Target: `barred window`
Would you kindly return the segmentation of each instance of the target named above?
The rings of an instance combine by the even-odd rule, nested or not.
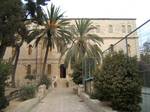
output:
[[[27,75],[30,75],[31,73],[31,65],[29,65],[31,64],[27,65]]]
[[[32,51],[32,45],[29,45],[28,50],[28,55],[31,55]]]
[[[111,25],[109,25],[109,30],[108,28],[109,32],[109,33],[113,33],[113,26]]]
[[[131,54],[131,45],[129,44],[127,45],[128,49],[128,53],[130,57]]]
[[[127,26],[128,32],[129,34],[132,30],[132,29],[131,25],[129,25]]]
[[[122,25],[122,33],[126,33],[126,30],[125,25]]]

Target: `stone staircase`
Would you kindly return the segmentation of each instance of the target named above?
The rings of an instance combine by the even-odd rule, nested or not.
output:
[[[63,78],[65,79],[62,78],[60,79],[58,79],[57,82],[57,87],[60,88],[65,88],[66,87],[67,79]]]

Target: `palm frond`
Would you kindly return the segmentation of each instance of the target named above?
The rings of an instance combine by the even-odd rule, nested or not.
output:
[[[89,20],[82,19],[80,20],[75,20],[75,24],[74,25],[73,24],[71,28],[72,30],[72,35],[71,33],[72,38],[71,39],[75,41],[71,41],[72,43],[72,45],[66,50],[64,54],[66,55],[65,62],[68,66],[69,62],[71,65],[74,61],[74,63],[78,63],[79,61],[82,62],[85,58],[89,58],[89,57],[91,58],[96,57],[96,60],[99,64],[101,61],[102,56],[102,52],[100,48],[100,47],[103,42],[103,39],[97,35],[95,34],[91,34],[91,30],[95,29],[97,28],[93,26],[91,21]]]

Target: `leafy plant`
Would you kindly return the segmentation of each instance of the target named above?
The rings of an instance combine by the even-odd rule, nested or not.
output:
[[[75,63],[79,63],[84,61],[83,60],[87,58],[96,57],[95,60],[97,63],[101,63],[102,52],[100,48],[103,43],[103,39],[96,34],[90,32],[98,28],[94,27],[92,21],[91,21],[88,19],[78,19],[80,20],[75,20],[75,24],[70,28],[72,37],[72,40],[70,46],[66,47],[61,54],[61,59],[65,54],[65,64],[68,68],[69,63],[71,65]]]
[[[36,79],[36,76],[34,75],[27,75],[26,74],[25,79],[33,80]]]
[[[23,100],[27,100],[35,97],[36,91],[37,91],[37,87],[33,85],[25,85],[27,86],[23,86],[21,89],[21,99]]]
[[[94,84],[95,90],[95,94],[98,99],[106,101],[110,101],[112,102],[112,106],[113,108],[122,112],[140,112],[141,109],[139,104],[142,100],[141,99],[141,91],[142,85],[140,77],[138,70],[138,66],[136,57],[129,57],[121,51],[119,53],[115,52],[112,54],[107,55],[104,59],[103,64],[100,70],[96,70],[98,71],[95,73]]]
[[[51,84],[51,80],[46,76],[48,75],[43,75],[41,78],[39,86],[40,85],[45,84],[46,85],[46,89],[48,89]]]
[[[74,83],[78,84],[82,84],[83,77],[82,74],[82,64],[74,64],[73,67],[73,71],[72,76]]]
[[[0,110],[6,107],[9,103],[6,98],[5,95],[5,87],[6,83],[5,82],[7,79],[7,77],[10,71],[10,65],[1,61],[0,62]]]

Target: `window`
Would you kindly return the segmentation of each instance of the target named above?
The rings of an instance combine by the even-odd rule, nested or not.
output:
[[[29,45],[28,50],[28,55],[31,55],[32,51],[32,45]]]
[[[109,25],[109,33],[113,33],[113,26],[111,25]]]
[[[100,25],[96,25],[96,33],[100,33]]]
[[[126,30],[125,25],[122,25],[122,33],[126,33]]]
[[[131,54],[131,45],[129,44],[127,45],[128,49],[128,53],[130,57]]]
[[[31,65],[29,65],[31,64],[27,65],[27,75],[30,75],[31,73]]]
[[[131,25],[129,25],[127,26],[128,32],[129,34],[132,30]]]
[[[47,67],[47,73],[50,74],[51,74],[51,64],[48,64]]]
[[[14,56],[16,52],[16,51],[15,47],[12,47],[12,56]]]

